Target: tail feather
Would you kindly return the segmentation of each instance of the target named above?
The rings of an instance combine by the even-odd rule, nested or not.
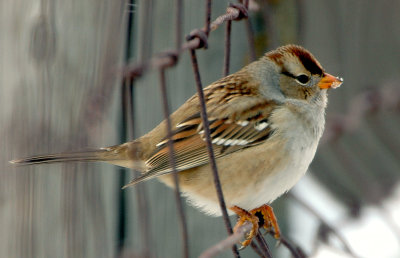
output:
[[[146,181],[159,176],[160,175],[158,175],[154,173],[149,172],[147,173],[143,174],[140,176],[133,179],[127,184],[122,187],[122,189],[125,189],[129,187],[134,186],[139,183]]]
[[[140,158],[135,144],[130,144],[126,143],[126,144],[119,145],[93,150],[65,153],[50,154],[28,157],[9,161],[10,163],[23,166],[28,165],[52,163],[69,162],[88,162],[101,161],[136,170],[142,172],[146,171],[146,164]],[[125,187],[153,178],[148,176],[142,176],[132,182]]]
[[[20,159],[11,160],[10,163],[20,165],[30,165],[37,164],[52,163],[76,161],[86,162],[93,161],[110,161],[117,158],[116,155],[112,155],[108,149],[100,149],[96,150],[91,150],[79,152],[63,153],[43,155],[37,156],[33,156]]]

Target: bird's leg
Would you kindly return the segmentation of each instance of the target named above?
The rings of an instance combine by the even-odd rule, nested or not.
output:
[[[275,233],[274,235],[275,239],[280,239],[280,230],[278,225],[277,220],[272,207],[266,204],[258,208],[254,209],[248,212],[255,216],[259,218],[260,224],[259,222],[259,227],[263,227],[268,231],[272,230],[273,228]]]
[[[250,232],[246,235],[246,240],[241,243],[242,247],[239,249],[242,249],[250,244],[253,238],[258,232],[259,224],[259,220],[257,216],[237,206],[232,206],[234,207],[229,208],[239,216],[239,218],[233,230],[236,232],[240,226],[241,226],[247,221],[251,222],[253,226]]]

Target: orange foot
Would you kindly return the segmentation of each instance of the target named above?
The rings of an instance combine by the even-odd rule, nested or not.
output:
[[[241,243],[242,246],[241,249],[249,245],[254,237],[257,235],[259,227],[262,227],[269,231],[273,229],[275,233],[274,236],[276,239],[280,239],[280,230],[277,221],[276,217],[271,206],[266,204],[258,208],[248,211],[236,206],[229,208],[239,216],[239,219],[235,226],[233,230],[236,232],[238,228],[244,224],[247,221],[251,222],[253,225],[252,229],[246,237],[246,240]]]
[[[235,226],[233,230],[235,232],[237,231],[240,226],[241,226],[247,221],[251,222],[253,226],[251,230],[246,237],[246,240],[241,243],[242,247],[239,249],[241,249],[249,245],[254,237],[258,233],[259,225],[259,220],[257,216],[237,206],[235,206],[229,209],[236,213],[239,217],[238,221]]]

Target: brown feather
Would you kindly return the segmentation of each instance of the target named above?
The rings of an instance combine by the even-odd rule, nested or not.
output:
[[[217,159],[233,152],[259,144],[267,139],[272,132],[270,125],[262,130],[257,130],[256,126],[259,122],[267,121],[269,116],[272,112],[280,103],[266,99],[258,93],[258,84],[250,84],[246,75],[239,73],[226,77],[216,82],[205,89],[206,105],[210,122],[211,137],[213,142],[214,153]],[[193,96],[188,102],[192,107],[196,107],[196,111],[186,116],[180,116],[181,121],[174,121],[176,124],[172,139],[174,147],[177,170],[180,171],[203,165],[208,163],[208,157],[206,145],[204,138],[204,130],[200,114],[197,96]],[[135,184],[141,181],[166,174],[171,172],[169,157],[168,139],[164,136],[159,142],[153,152],[149,157],[146,162],[148,170],[140,177],[133,180],[130,185]],[[177,114],[180,110],[171,115],[173,119]]]

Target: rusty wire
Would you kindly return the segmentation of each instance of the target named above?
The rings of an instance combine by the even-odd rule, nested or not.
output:
[[[239,241],[244,237],[244,235],[249,233],[252,228],[251,222],[246,222],[237,229],[235,233],[217,243],[204,251],[199,257],[202,258],[208,258],[215,257],[223,251]],[[302,248],[292,242],[282,235],[279,242],[286,247],[287,247],[291,254],[295,258],[303,258],[308,257],[302,249]],[[271,257],[271,254],[269,253],[269,249],[267,249],[268,253],[262,252],[258,246],[252,241],[251,245],[257,254],[261,257]],[[270,230],[268,233],[273,236],[275,235],[274,230]],[[265,243],[262,238],[257,239],[257,241],[261,241],[264,246]],[[258,235],[261,236],[261,231]]]
[[[255,239],[258,243],[258,245],[260,248],[262,252],[263,256],[265,256],[267,258],[272,258],[272,255],[270,250],[265,240],[260,232],[257,233],[255,237],[257,239]]]
[[[254,35],[251,25],[250,19],[246,19],[245,21],[247,36],[249,48],[249,58],[251,62],[256,60],[255,42]]]
[[[210,26],[210,30],[213,31],[215,30],[221,25],[225,22],[235,20],[240,20],[248,17],[248,12],[246,7],[242,4],[229,4],[225,14],[221,15],[215,19]]]
[[[205,18],[206,18],[204,31],[207,37],[209,36],[210,30],[211,15],[212,1],[213,0],[206,0],[206,14]]]
[[[142,248],[141,252],[144,257],[149,257],[150,253],[150,232],[148,215],[148,210],[146,189],[145,185],[140,185],[137,187],[135,187],[136,196],[136,200],[138,205],[138,216],[141,222],[140,225],[140,230],[142,237]],[[123,85],[124,89],[123,96],[122,95],[123,100],[124,114],[124,120],[126,125],[125,136],[126,139],[132,139],[134,136],[134,130],[133,107],[133,101],[132,101],[134,81],[133,79],[128,79],[130,80],[125,80]],[[139,174],[139,171],[132,170],[135,175]]]
[[[265,258],[266,258],[266,256],[256,244],[253,240],[250,244],[250,245],[255,253],[257,253],[260,257]]]
[[[173,54],[169,54],[170,59],[170,63],[159,69],[160,75],[160,89],[162,97],[164,116],[166,123],[167,136],[168,138],[169,160],[172,170],[173,174],[173,178],[175,189],[174,191],[175,195],[175,200],[177,207],[178,214],[180,219],[181,233],[183,244],[183,258],[189,258],[189,248],[188,239],[189,239],[185,214],[181,197],[180,196],[180,189],[178,176],[178,172],[176,168],[176,163],[175,154],[172,137],[172,129],[167,93],[165,74],[165,69],[176,64],[178,60],[177,59],[178,57],[172,53]],[[176,0],[175,6],[176,16],[175,31],[176,45],[176,49],[179,49],[181,45],[182,23],[183,18],[182,15],[182,0]]]
[[[237,229],[235,233],[222,240],[202,253],[202,257],[213,257],[221,252],[229,246],[229,244],[233,244],[238,241],[243,234],[248,234],[252,228],[249,228],[247,222]],[[278,243],[280,243],[285,246],[294,258],[303,258],[308,257],[303,249],[298,245],[286,237],[281,233],[280,238]],[[268,246],[265,241],[262,237],[262,233],[260,231],[257,237],[251,242],[251,246],[256,253],[261,257],[272,257]],[[329,229],[337,236],[342,243],[346,252],[352,257],[355,257],[354,253],[350,249],[346,241],[335,230],[327,224],[322,225],[328,225]],[[273,237],[275,236],[275,231],[271,229],[266,232]],[[314,211],[311,211],[315,216]],[[322,219],[323,223],[325,221]],[[258,244],[257,246],[256,241]]]
[[[231,42],[231,29],[232,21],[230,20],[228,20],[226,24],[225,37],[224,59],[223,73],[222,73],[224,77],[228,75],[229,75],[230,54]]]
[[[213,149],[211,139],[208,119],[202,86],[195,50],[190,50],[193,69],[195,77],[197,91],[200,103],[202,121],[203,125],[205,138],[211,170],[212,170],[217,194],[219,203],[223,217],[225,225],[227,229],[229,235],[233,234],[232,226],[231,226],[224,199],[222,189],[219,178]],[[232,250],[235,256],[239,258],[239,254],[235,245],[233,245]]]
[[[167,96],[166,82],[165,75],[165,68],[160,68],[160,87],[162,98],[164,115],[166,123],[166,127],[168,140],[168,147],[170,155],[169,156],[169,161],[173,172],[173,176],[175,188],[175,199],[177,206],[178,213],[180,218],[181,228],[183,244],[183,257],[189,257],[188,244],[188,234],[187,230],[186,219],[180,194],[180,188],[178,178],[178,172],[176,168],[176,162],[175,157],[174,159],[175,154],[172,137],[172,128],[170,116],[169,106]]]
[[[233,245],[240,241],[252,228],[252,223],[251,223],[247,221],[236,230],[235,233],[220,241],[214,245],[204,251],[199,257],[202,258],[207,258],[214,257],[219,254],[226,249],[230,248]]]
[[[293,258],[303,258],[308,257],[305,253],[301,247],[295,244],[287,238],[282,235],[281,236],[279,242],[287,248],[290,252]],[[273,236],[275,235],[275,232],[272,230],[268,233]]]
[[[146,60],[140,62],[135,64],[127,64],[122,71],[123,78],[139,77],[146,71],[150,69],[158,69],[162,67],[168,66],[171,61],[171,53],[178,57],[183,53],[188,50],[192,49],[207,48],[208,46],[207,41],[208,37],[206,32],[207,24],[204,28],[200,29],[196,29],[192,31],[189,35],[188,39],[185,43],[181,44],[179,49],[175,50],[167,50],[146,61]],[[220,26],[223,22],[229,20],[233,20],[237,21],[241,17],[246,17],[239,12],[234,12],[234,15],[232,14],[227,15],[226,13],[218,17],[214,22],[209,25],[214,30]],[[232,13],[232,8],[236,8],[239,4],[230,6],[227,10]],[[221,16],[224,17],[221,22]]]
[[[146,185],[141,184],[135,187],[136,197],[136,201],[138,205],[138,209],[137,213],[138,217],[141,222],[139,226],[142,237],[142,246],[141,255],[144,257],[150,257],[150,245],[151,241],[150,232],[150,224],[148,216],[148,209],[146,189]],[[123,120],[125,135],[123,135],[125,141],[135,138],[133,112],[134,109],[133,104],[133,100],[134,78],[125,78],[123,81],[122,100]],[[122,208],[121,216],[119,220],[120,228],[119,227],[120,241],[119,252],[123,252],[123,247],[125,239],[124,225],[126,217],[122,213],[125,213],[125,204],[126,200],[124,192],[120,191],[120,197],[122,198],[120,210]],[[127,20],[127,37],[126,44],[129,48],[131,44],[132,36],[133,14],[129,13]],[[146,54],[149,50],[147,44],[142,44],[142,48],[140,59],[144,61],[147,57]],[[125,63],[131,57],[128,48],[125,54]],[[146,11],[150,12],[149,4],[152,2],[148,1],[146,7]],[[125,176],[123,173],[120,180],[125,181]],[[133,174],[137,174],[139,171],[133,171]],[[126,182],[122,182],[123,185]],[[129,3],[133,4],[132,1]]]

